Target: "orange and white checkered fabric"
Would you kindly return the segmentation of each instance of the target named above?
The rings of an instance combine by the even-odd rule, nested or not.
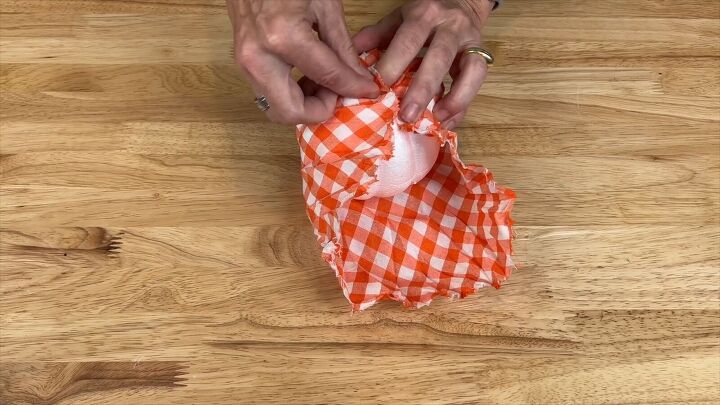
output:
[[[498,287],[509,275],[514,266],[511,256],[511,211],[515,197],[513,191],[495,184],[490,172],[484,167],[464,164],[458,157],[456,133],[441,128],[432,113],[433,100],[417,123],[404,123],[398,118],[399,103],[420,63],[419,58],[414,61],[399,81],[392,86],[384,85],[372,67],[381,54],[374,50],[360,57],[374,74],[381,88],[381,96],[376,99],[340,98],[334,117],[320,124],[298,126],[297,137],[301,149],[303,189],[308,214],[322,249],[322,256],[335,271],[345,296],[356,310],[363,310],[384,299],[400,300],[407,308],[428,305],[435,296],[464,297],[487,285]],[[419,136],[433,136],[442,146],[438,160],[425,178],[394,197],[358,200],[375,180],[376,161],[391,157],[393,138],[392,122]]]

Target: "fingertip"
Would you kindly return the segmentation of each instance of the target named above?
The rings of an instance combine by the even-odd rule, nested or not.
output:
[[[352,37],[352,41],[353,45],[358,52],[358,54],[372,49],[377,48],[380,42],[380,36],[373,32],[372,26],[365,26]]]
[[[443,128],[450,130],[451,130],[457,127],[457,126],[463,118],[463,114],[462,112],[454,115],[444,120],[443,120],[441,124]]]
[[[400,77],[403,71],[396,72],[392,71],[398,69],[393,69],[389,60],[393,58],[388,56],[388,54],[384,54],[380,59],[375,66],[375,67],[383,82],[389,85],[395,84]]]
[[[457,124],[457,120],[453,118],[447,121],[442,124],[445,129],[451,130],[455,128]]]
[[[359,61],[355,64],[355,70],[367,81],[374,85],[374,79],[372,74],[368,69],[361,65]]]
[[[380,94],[380,90],[378,86],[374,81],[369,78],[359,76],[352,86],[350,86],[348,90],[348,94],[344,94],[342,95],[350,97],[369,98],[377,98]]]
[[[415,122],[419,117],[421,110],[420,105],[416,103],[410,103],[401,108],[401,118],[406,122]]]
[[[324,109],[321,111],[314,111],[301,119],[301,122],[295,124],[315,124],[324,122],[328,120],[332,117],[333,113],[333,109]]]
[[[339,96],[334,92],[326,88],[321,88],[317,91],[316,96],[323,105],[324,109],[324,113],[321,117],[323,122],[324,121],[331,118],[334,113],[337,103]]]
[[[330,113],[332,113],[336,104],[337,100],[339,96],[335,93],[325,88],[321,88],[317,93],[316,97],[320,99],[327,108]]]
[[[456,101],[449,99],[451,98],[447,96],[436,103],[432,112],[436,120],[441,121],[441,122],[462,114],[467,109],[467,105],[459,105]]]
[[[378,86],[374,82],[370,82],[370,83],[367,89],[366,96],[367,98],[371,98],[374,99],[380,96],[380,90]]]
[[[450,116],[450,112],[445,109],[441,107],[436,107],[433,111],[434,116],[437,120],[442,122]]]
[[[301,119],[301,124],[312,124],[326,121],[333,116],[338,96],[337,94],[325,88],[319,88],[315,96],[309,97],[306,98],[304,104],[304,114]]]
[[[387,57],[383,54],[374,66],[378,74],[385,84],[391,85],[394,84],[394,81],[389,81],[390,75],[386,66],[388,64],[383,59]]]

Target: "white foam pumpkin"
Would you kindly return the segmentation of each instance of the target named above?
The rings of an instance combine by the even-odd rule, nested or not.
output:
[[[429,172],[437,159],[440,149],[439,141],[432,136],[405,131],[398,126],[397,121],[392,124],[394,134],[392,156],[386,160],[381,160],[377,163],[376,174],[377,181],[369,187],[367,193],[357,198],[363,200],[375,197],[393,197],[423,179]]]

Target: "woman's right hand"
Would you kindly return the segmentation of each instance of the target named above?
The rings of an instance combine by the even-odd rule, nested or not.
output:
[[[369,72],[360,65],[345,23],[341,0],[227,0],[227,8],[234,29],[235,59],[257,96],[265,96],[271,107],[265,112],[272,121],[291,124],[322,122],[332,115],[338,95],[350,97],[378,97],[379,91]],[[291,70],[294,65],[306,76],[299,83],[291,77]],[[319,37],[314,33],[315,26]]]

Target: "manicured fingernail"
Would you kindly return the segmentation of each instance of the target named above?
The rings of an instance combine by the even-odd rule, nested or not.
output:
[[[417,104],[413,103],[408,105],[403,108],[402,115],[403,119],[407,122],[415,122],[417,119],[420,112],[420,106]]]
[[[436,119],[442,122],[443,121],[449,117],[449,112],[443,109],[435,109],[433,112],[435,116]]]

